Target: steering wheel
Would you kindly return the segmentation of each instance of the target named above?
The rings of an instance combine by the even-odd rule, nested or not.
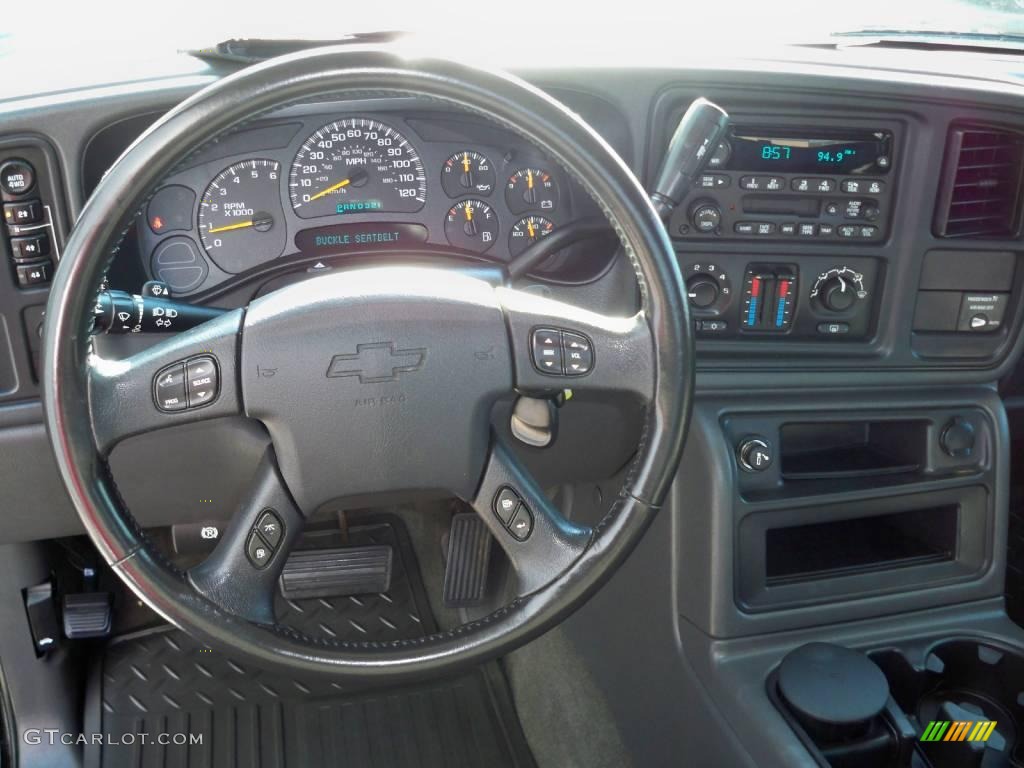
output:
[[[350,682],[388,681],[440,673],[505,654],[559,622],[597,590],[625,559],[655,516],[677,469],[688,424],[693,386],[693,349],[683,281],[668,235],[636,177],[598,135],[561,104],[513,76],[440,59],[409,59],[388,48],[328,48],[275,59],[223,79],[181,103],[144,133],[114,165],[85,206],[57,269],[47,309],[43,393],[48,430],[63,481],[89,536],[112,569],[151,609],[202,643],[290,673],[328,674]],[[324,97],[415,96],[476,114],[521,135],[561,164],[599,204],[619,238],[640,282],[642,309],[631,317],[611,317],[486,281],[456,268],[395,266],[341,270],[293,284],[121,360],[101,359],[90,346],[93,308],[103,277],[131,222],[166,174],[227,130],[279,107]],[[364,643],[309,637],[274,622],[273,597],[281,570],[309,514],[333,498],[414,490],[440,490],[469,502],[503,548],[517,577],[518,592],[504,608],[458,628],[414,640]],[[113,446],[126,437],[190,422],[241,415],[263,422],[271,440],[252,487],[209,558],[186,573],[173,566],[148,540],[122,501],[106,462]],[[582,397],[598,392],[644,401],[643,434],[623,485],[606,516],[594,528],[573,524],[556,509],[513,452],[490,432],[491,407],[502,395],[558,391],[566,386]],[[166,412],[154,406],[155,376],[169,366],[191,360],[213,364],[220,389],[204,407]],[[535,355],[533,345],[568,340],[561,333],[579,334],[593,349],[586,375],[552,376]],[[254,526],[269,509],[281,525],[268,560],[253,556]],[[519,515],[513,524],[499,497],[510,492]]]

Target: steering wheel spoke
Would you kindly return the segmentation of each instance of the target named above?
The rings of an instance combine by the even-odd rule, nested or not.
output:
[[[557,510],[529,472],[506,446],[494,438],[481,484],[471,503],[509,557],[517,578],[517,594],[524,595],[537,591],[566,572],[582,554],[590,542],[593,534],[590,528],[572,523]]]
[[[654,345],[644,312],[627,317],[614,317],[581,309],[572,305],[521,291],[501,288],[498,293],[510,332],[517,390],[526,393],[543,392],[555,389],[571,389],[575,391],[601,391],[629,395],[649,403],[654,391]]]
[[[114,360],[91,355],[88,360],[88,387],[94,438],[101,454],[107,455],[116,444],[129,436],[186,423],[242,413],[237,361],[238,337],[241,330],[243,310],[235,310],[183,333],[165,338],[153,346],[124,359]]]
[[[273,449],[268,448],[258,467],[251,492],[236,511],[215,550],[200,564],[188,572],[188,579],[198,591],[228,613],[262,624],[274,624],[274,595],[281,572],[295,543],[304,528],[305,518],[296,505],[279,471]]]

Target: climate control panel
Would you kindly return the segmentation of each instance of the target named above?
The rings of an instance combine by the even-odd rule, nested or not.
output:
[[[840,260],[827,256],[793,256],[784,260],[737,254],[718,255],[684,265],[689,303],[698,338],[748,339],[863,340],[872,333],[875,311],[874,296],[878,293],[881,271],[877,258],[851,257]]]

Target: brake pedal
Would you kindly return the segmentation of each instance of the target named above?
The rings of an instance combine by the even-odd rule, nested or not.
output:
[[[390,588],[393,558],[392,547],[387,545],[328,549],[302,550],[293,552],[286,563],[279,580],[282,595],[288,599],[331,597],[385,593]]]
[[[477,606],[482,603],[486,595],[492,537],[489,531],[476,513],[460,513],[453,516],[448,545],[448,553],[444,584],[443,600],[446,607],[453,608]]]
[[[111,595],[105,592],[67,593],[63,598],[63,627],[65,636],[70,640],[102,637],[110,636],[112,624],[112,604]]]

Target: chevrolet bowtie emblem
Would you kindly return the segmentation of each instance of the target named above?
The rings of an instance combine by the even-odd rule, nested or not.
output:
[[[422,367],[426,360],[426,348],[404,349],[395,349],[393,342],[358,344],[356,354],[336,354],[331,360],[326,376],[330,378],[349,377],[358,377],[360,383],[379,383],[397,380],[400,373],[414,372]]]

